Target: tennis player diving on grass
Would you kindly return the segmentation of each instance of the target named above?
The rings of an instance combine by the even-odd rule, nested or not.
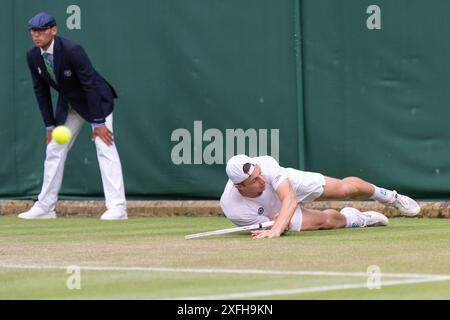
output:
[[[346,207],[339,211],[330,209],[321,211],[304,208],[302,204],[318,199],[325,200],[347,199],[358,200],[371,199],[376,200],[386,205],[396,207],[401,215],[408,216],[416,216],[420,211],[420,207],[415,201],[408,197],[386,189],[380,188],[357,177],[349,177],[342,179],[331,178],[318,173],[302,171],[290,168],[282,168],[275,159],[269,156],[264,156],[251,158],[244,155],[238,155],[229,159],[226,169],[229,180],[221,197],[220,204],[227,218],[237,225],[242,226],[263,223],[274,219],[274,224],[270,229],[252,232],[254,238],[269,238],[278,237],[286,231],[314,230],[353,227],[386,226],[389,220],[380,213],[374,211],[362,212],[354,208]]]

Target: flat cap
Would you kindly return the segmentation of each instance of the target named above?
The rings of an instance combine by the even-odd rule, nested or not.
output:
[[[52,27],[56,25],[56,21],[54,17],[45,12],[41,12],[32,17],[28,22],[28,29],[46,29]]]

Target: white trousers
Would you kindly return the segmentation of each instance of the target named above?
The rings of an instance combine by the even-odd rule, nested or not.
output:
[[[46,159],[44,165],[44,173],[42,189],[38,197],[38,202],[36,205],[46,211],[50,212],[55,210],[59,192],[61,187],[64,171],[64,167],[68,152],[71,148],[76,139],[85,120],[74,110],[71,107],[65,125],[72,131],[72,138],[69,143],[61,145],[52,140],[47,146],[46,151]],[[105,197],[105,203],[108,210],[115,209],[126,210],[126,203],[122,170],[119,156],[115,144],[111,146],[106,145],[99,137],[96,137],[95,142]],[[106,118],[106,125],[113,133],[113,118],[112,113]]]

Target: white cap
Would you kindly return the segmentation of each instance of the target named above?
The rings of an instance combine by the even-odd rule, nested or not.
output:
[[[226,168],[226,172],[229,178],[234,184],[238,184],[242,182],[248,178],[252,174],[254,169],[256,165],[253,160],[249,157],[245,155],[236,155],[229,159]],[[250,163],[251,166],[246,174],[243,167],[246,163]]]

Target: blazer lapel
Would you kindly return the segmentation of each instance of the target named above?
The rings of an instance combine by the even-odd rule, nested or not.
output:
[[[62,57],[62,52],[61,43],[59,37],[55,37],[54,50],[54,55],[53,53],[54,61],[54,66],[55,76],[58,84],[60,81],[60,68]]]
[[[45,66],[45,64],[42,56],[39,51],[39,53],[37,61],[37,70],[39,75],[44,77],[46,78],[50,78],[50,77]]]
[[[46,79],[48,79],[48,82],[54,86],[55,84],[48,71],[45,64],[43,57],[39,50],[38,57],[39,57],[37,61],[37,70],[39,75]]]

